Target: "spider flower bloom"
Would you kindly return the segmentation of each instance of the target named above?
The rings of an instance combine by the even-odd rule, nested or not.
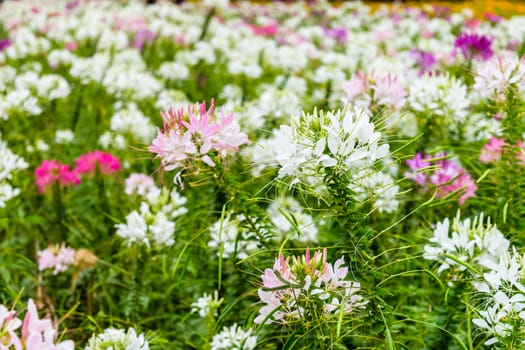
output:
[[[61,272],[65,271],[70,266],[74,265],[75,259],[76,250],[71,248],[66,247],[64,245],[60,246],[51,246],[43,250],[38,252],[38,268],[40,272],[47,269],[53,269],[53,274],[56,275]]]
[[[65,165],[55,160],[44,160],[40,165],[35,171],[36,180],[35,183],[41,193],[45,191],[45,189],[49,187],[53,184],[57,182],[62,186],[71,185],[77,185],[81,182],[75,171],[71,171],[69,165]]]
[[[282,254],[276,259],[272,269],[267,268],[262,276],[263,286],[258,292],[261,301],[266,304],[259,311],[259,315],[253,322],[258,323],[269,323],[273,322],[282,323],[304,319],[308,320],[308,316],[312,317],[327,316],[340,312],[351,313],[357,309],[365,306],[366,302],[358,293],[361,285],[357,282],[345,280],[348,273],[348,267],[343,267],[344,261],[343,256],[333,264],[326,262],[326,248],[323,252],[317,251],[312,258],[308,249],[305,255],[300,257],[292,257],[291,265],[289,258],[285,259]]]
[[[0,305],[0,349],[31,350],[50,350],[54,349],[65,350],[74,350],[74,342],[69,340],[55,343],[57,331],[53,326],[51,320],[47,319],[39,320],[36,307],[32,299],[28,299],[27,312],[23,321],[15,316],[15,312],[7,310],[6,306]],[[20,337],[17,333],[22,333]]]
[[[85,174],[93,172],[98,163],[101,174],[109,174],[120,170],[120,164],[119,159],[109,153],[104,152],[97,150],[91,152],[84,154],[77,158],[75,172],[82,174]]]
[[[211,157],[216,154],[222,158],[238,150],[241,145],[249,143],[247,135],[241,132],[238,122],[234,118],[233,114],[222,111],[218,113],[214,111],[214,101],[212,100],[208,110],[205,103],[190,105],[176,111],[172,109],[161,113],[163,120],[163,130],[159,130],[157,136],[152,142],[149,151],[156,154],[156,158],[161,158],[161,164],[167,170],[185,167],[187,159],[199,159],[211,167],[216,166]]]
[[[491,47],[491,43],[490,39],[483,35],[473,34],[469,34],[461,33],[456,39],[454,45],[455,48],[460,50],[465,58],[468,60],[473,59],[478,59],[484,61],[488,60],[492,57],[493,53]]]

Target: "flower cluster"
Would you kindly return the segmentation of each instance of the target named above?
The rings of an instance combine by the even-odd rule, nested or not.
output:
[[[106,350],[110,349],[133,350],[149,350],[149,344],[142,333],[138,335],[134,328],[129,328],[127,332],[121,329],[109,328],[102,333],[97,335],[93,335],[84,350]]]
[[[158,131],[157,137],[152,142],[149,151],[156,154],[156,157],[160,158],[162,166],[167,170],[172,170],[186,167],[193,163],[195,159],[199,159],[211,167],[215,166],[214,158],[218,157],[223,158],[238,150],[240,146],[249,143],[247,135],[241,132],[239,126],[232,113],[228,114],[223,111],[219,114],[214,111],[214,101],[212,100],[210,108],[206,110],[206,103],[191,105],[176,111],[172,109],[161,113],[163,120],[163,129]]]
[[[56,160],[46,160],[42,161],[39,167],[35,169],[35,173],[36,179],[35,183],[41,193],[54,184],[57,183],[62,186],[73,185],[78,185],[81,181],[79,175],[95,174],[98,171],[103,174],[110,174],[120,170],[120,162],[116,157],[109,153],[96,150],[82,155],[77,158],[75,168],[71,169],[69,165],[63,164]]]
[[[508,251],[510,243],[498,229],[496,226],[490,223],[490,217],[485,224],[483,214],[472,219],[468,218],[462,221],[459,212],[453,220],[451,226],[448,218],[441,222],[437,223],[434,231],[434,235],[430,240],[431,244],[425,245],[424,249],[425,251],[424,255],[425,259],[439,261],[441,264],[438,269],[438,274],[449,269],[457,271],[466,271],[466,266],[462,262],[469,265],[479,266],[487,268],[496,263],[501,255]]]
[[[53,269],[53,274],[55,275],[66,270],[70,266],[75,265],[75,258],[76,250],[71,248],[66,247],[65,245],[58,246],[54,245],[56,246],[51,246],[37,253],[38,257],[38,269],[41,271],[48,269]]]
[[[422,152],[418,152],[415,157],[406,161],[411,171],[405,172],[405,176],[411,179],[419,185],[426,189],[437,188],[437,197],[440,198],[456,192],[462,193],[459,199],[459,204],[463,205],[467,199],[474,196],[477,189],[477,185],[469,174],[462,168],[453,161],[445,158],[446,153],[439,153],[432,156],[428,155],[424,156]]]
[[[6,143],[0,139],[0,159],[2,160],[0,163],[0,208],[5,207],[7,201],[16,196],[20,193],[20,189],[12,187],[8,180],[12,179],[14,173],[20,170],[26,169],[29,165],[21,157],[16,155],[8,148]]]
[[[343,109],[325,112],[315,110],[313,114],[304,114],[299,117],[293,117],[290,125],[281,125],[280,129],[274,131],[273,139],[263,141],[256,146],[264,149],[262,153],[252,155],[253,161],[262,162],[261,167],[272,164],[276,160],[279,166],[278,178],[291,178],[290,185],[294,185],[300,183],[309,185],[318,192],[323,193],[330,182],[329,177],[334,175],[348,178],[348,187],[354,191],[359,187],[359,192],[366,195],[355,196],[354,200],[359,201],[374,199],[374,205],[381,205],[382,201],[375,200],[374,196],[379,193],[388,193],[392,199],[397,193],[397,187],[392,186],[393,181],[376,181],[377,188],[371,188],[372,183],[365,184],[362,180],[368,177],[380,173],[389,178],[390,174],[377,170],[378,161],[385,159],[389,153],[389,145],[381,142],[381,132],[375,131],[374,123],[370,122],[370,115],[360,107],[348,105]],[[389,208],[382,206],[379,210],[389,212],[395,210],[397,205]],[[266,158],[261,159],[261,155]]]
[[[493,99],[497,101],[505,101],[507,97],[507,92],[511,91],[521,97],[525,91],[524,85],[525,79],[525,63],[524,65],[525,56],[520,58],[515,52],[506,51],[502,51],[487,61],[480,63],[477,67],[475,73],[475,81],[473,88],[483,97]]]
[[[275,261],[273,268],[267,268],[262,276],[263,286],[258,291],[261,302],[265,304],[259,311],[259,315],[255,318],[254,323],[268,323],[275,322],[285,324],[303,319],[309,319],[313,317],[320,317],[329,316],[341,310],[346,314],[352,313],[366,305],[366,301],[358,293],[360,289],[360,283],[352,281],[345,280],[348,273],[348,267],[343,267],[344,261],[343,256],[333,264],[326,262],[327,254],[326,248],[323,252],[317,251],[312,258],[308,249],[304,256],[299,257],[293,256],[291,264],[289,258],[285,259],[282,254]]]
[[[134,243],[143,244],[150,248],[151,241],[158,247],[174,245],[175,222],[173,220],[177,217],[186,213],[187,209],[183,206],[187,201],[186,197],[182,196],[175,190],[170,191],[166,188],[160,188],[155,185],[152,178],[144,174],[132,174],[126,181],[126,186],[125,191],[129,196],[137,195],[140,200],[139,210],[134,210],[126,216],[126,223],[116,224],[117,235],[127,240],[129,245]]]
[[[216,290],[213,295],[209,295],[206,293],[201,297],[199,297],[197,301],[191,304],[192,309],[191,312],[194,313],[198,313],[200,317],[204,318],[207,317],[217,317],[217,311],[220,306],[224,300],[218,296],[218,291]]]
[[[406,98],[406,92],[404,86],[399,82],[397,77],[390,74],[383,77],[378,77],[374,76],[366,77],[364,73],[360,71],[348,81],[341,84],[346,96],[342,98],[344,103],[352,103],[365,109],[369,110],[371,106],[382,106],[387,107],[393,110],[399,110],[405,104]]]
[[[484,273],[481,281],[474,282],[474,286],[478,292],[483,301],[478,310],[478,317],[473,319],[472,322],[481,329],[490,337],[485,343],[485,345],[491,345],[500,342],[503,344],[518,344],[523,345],[525,342],[525,337],[523,333],[523,325],[525,322],[525,281],[524,277],[525,271],[525,256],[518,254],[514,248],[512,252],[506,252],[500,255],[498,261],[490,265],[490,271]]]
[[[476,59],[480,60],[485,61],[489,60],[492,56],[493,52],[491,48],[491,42],[489,38],[483,35],[473,34],[461,33],[456,39],[454,43],[455,48],[460,50],[463,55],[467,60]]]
[[[27,311],[23,321],[16,317],[14,311],[9,311],[4,305],[0,305],[0,348],[8,350],[74,350],[74,342],[69,340],[63,341],[56,343],[56,339],[57,331],[49,319],[39,319],[37,309],[32,299],[29,299],[27,305]]]
[[[225,326],[221,332],[213,336],[211,344],[211,350],[252,350],[255,348],[257,341],[257,337],[251,335],[251,330],[245,331],[240,327],[236,323],[230,327]]]

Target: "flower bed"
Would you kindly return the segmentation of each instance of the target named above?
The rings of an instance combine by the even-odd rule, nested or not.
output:
[[[441,7],[371,9],[361,3],[347,2],[334,7],[324,1],[312,5],[215,1],[176,4],[74,0],[46,2],[10,1],[0,6],[0,349],[62,349],[334,349],[357,348],[418,349],[517,349],[525,343],[524,231],[525,111],[525,17],[487,15],[477,19],[467,11],[453,13]]]

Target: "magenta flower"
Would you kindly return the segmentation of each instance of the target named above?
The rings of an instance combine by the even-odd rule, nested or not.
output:
[[[119,159],[109,153],[104,152],[97,150],[82,155],[77,158],[75,172],[79,174],[86,174],[91,173],[95,171],[97,164],[102,174],[109,174],[120,170],[120,164]]]
[[[431,72],[433,67],[436,63],[436,60],[433,54],[429,52],[424,51],[417,49],[413,49],[410,53],[411,57],[413,57],[416,61],[419,67],[419,76],[422,76],[429,72]]]
[[[422,186],[426,185],[427,179],[427,174],[421,170],[428,167],[432,164],[427,160],[431,158],[430,156],[423,157],[421,151],[416,154],[414,158],[406,161],[407,164],[413,172],[404,172],[404,176],[411,179],[418,184]]]
[[[486,164],[498,161],[501,159],[502,151],[503,148],[506,144],[504,139],[500,139],[495,137],[492,137],[487,144],[482,147],[480,158],[479,156],[480,161]]]
[[[135,34],[134,40],[133,43],[133,47],[139,50],[142,50],[145,44],[152,44],[156,36],[156,33],[150,30],[146,29],[139,29]]]
[[[483,35],[461,33],[456,39],[454,45],[455,49],[459,49],[467,60],[476,59],[485,61],[490,59],[493,54],[491,47],[491,42],[489,38]]]
[[[348,31],[344,28],[324,28],[324,32],[327,36],[335,39],[340,43],[344,43],[348,41]]]
[[[217,155],[224,159],[228,154],[238,151],[240,145],[249,144],[248,136],[241,132],[238,124],[233,115],[224,112],[216,113],[214,109],[214,103],[212,99],[210,108],[206,110],[206,103],[191,105],[176,111],[171,110],[161,113],[163,120],[163,130],[159,130],[157,136],[152,142],[149,151],[156,154],[156,158],[161,158],[161,164],[167,170],[191,166],[189,160],[197,158],[212,167],[216,165],[212,158]]]
[[[404,172],[406,176],[427,190],[437,187],[437,197],[442,198],[454,192],[460,192],[459,204],[462,206],[467,199],[476,195],[477,186],[471,176],[462,168],[452,161],[447,159],[433,160],[431,158],[444,158],[447,154],[441,153],[436,154],[432,157],[427,156],[423,157],[422,153],[418,152],[414,158],[407,161],[407,165],[411,168],[412,172]],[[428,168],[431,173],[422,173],[420,169]]]
[[[75,171],[71,171],[69,165],[65,165],[55,160],[44,160],[40,165],[35,171],[36,180],[35,183],[41,193],[45,191],[45,189],[57,182],[62,186],[71,185],[77,185],[81,182]]]
[[[9,39],[5,38],[4,39],[0,39],[0,52],[5,50],[6,49],[10,46],[11,46],[11,41]]]
[[[56,275],[61,272],[65,271],[70,266],[74,265],[75,259],[76,250],[71,248],[66,247],[64,245],[60,246],[51,246],[37,253],[38,257],[38,268],[40,272],[47,269],[53,269],[53,274]]]

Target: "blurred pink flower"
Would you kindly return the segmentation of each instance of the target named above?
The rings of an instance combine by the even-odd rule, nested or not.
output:
[[[35,171],[36,180],[35,183],[41,193],[47,188],[58,181],[62,186],[71,185],[78,185],[80,182],[80,180],[75,172],[70,170],[69,165],[65,165],[55,160],[44,160],[40,165]]]
[[[74,264],[76,251],[75,249],[70,248],[63,246],[51,246],[37,253],[38,257],[38,267],[39,271],[47,269],[54,269],[52,274],[56,275],[61,272],[65,271],[70,266]]]
[[[433,187],[437,188],[437,197],[442,198],[456,191],[460,193],[459,204],[462,206],[467,199],[474,196],[477,189],[477,185],[470,175],[466,171],[451,160],[445,159],[432,160],[432,158],[445,158],[446,152],[438,153],[433,156],[423,156],[422,152],[418,152],[414,158],[406,161],[407,165],[411,168],[412,172],[405,172],[405,176],[412,179],[414,182],[428,190]],[[420,171],[427,167],[430,173],[424,173]]]
[[[84,154],[77,158],[75,172],[81,174],[85,174],[90,173],[95,171],[95,168],[98,164],[101,174],[109,174],[120,170],[120,164],[119,159],[109,153],[104,152],[97,150]]]
[[[492,137],[487,144],[482,147],[480,158],[479,156],[480,161],[486,164],[497,161],[501,160],[502,149],[506,144],[504,139],[500,139],[495,137]]]

